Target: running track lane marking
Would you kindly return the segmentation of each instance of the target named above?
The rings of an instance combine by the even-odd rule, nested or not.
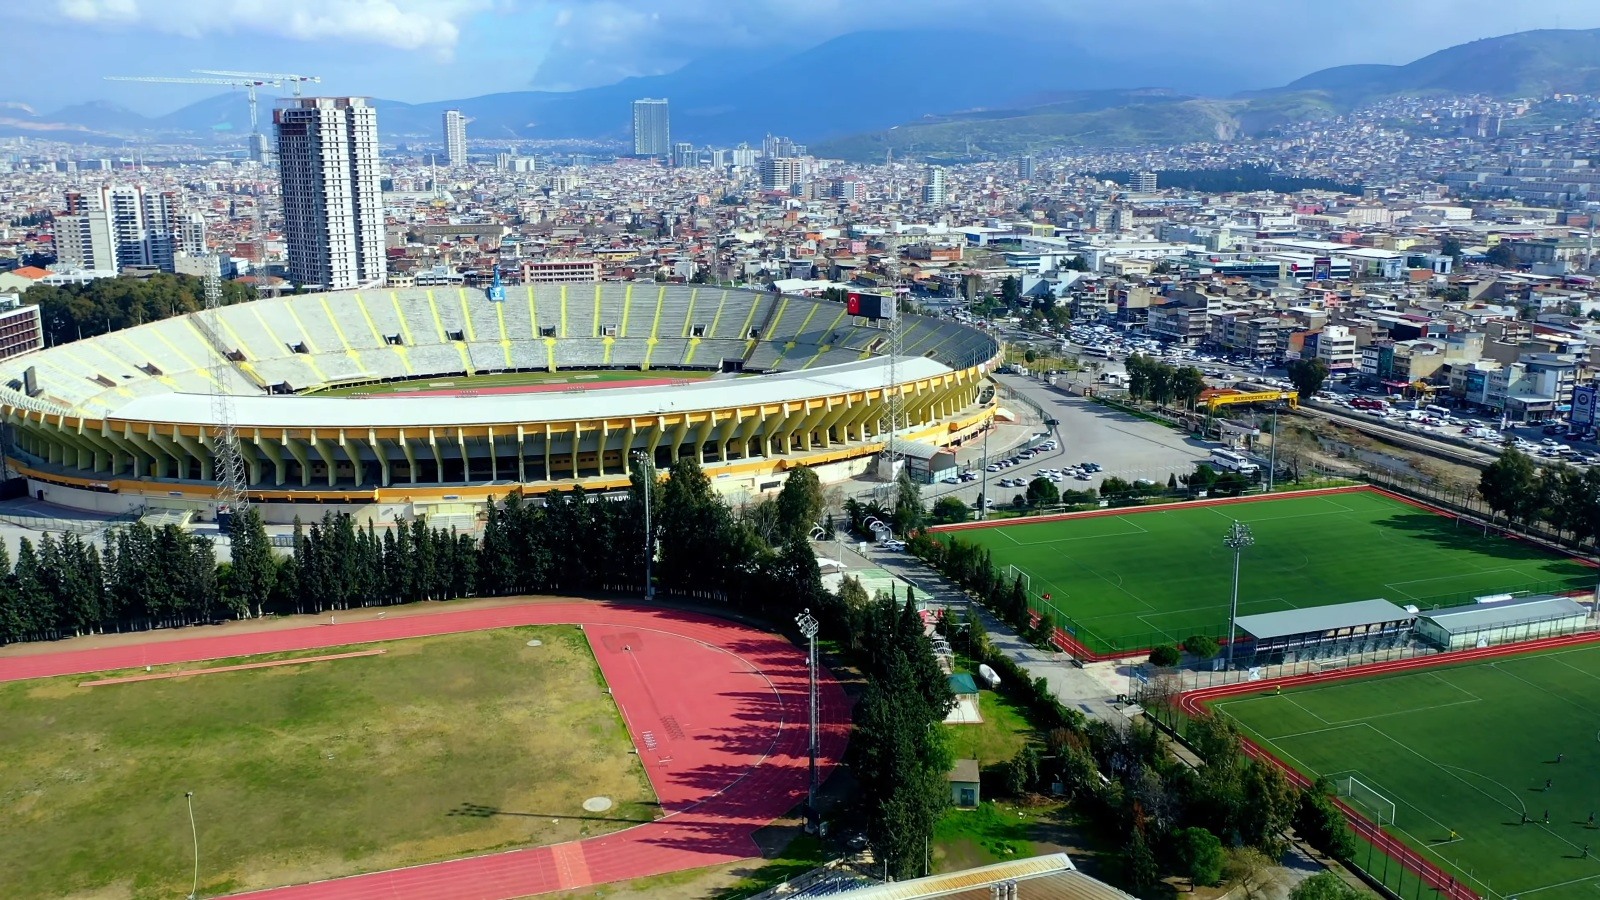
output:
[[[178,671],[93,680],[80,683],[79,687],[92,687],[131,683],[268,668],[379,655],[386,653],[385,649],[371,649],[346,653],[208,668],[196,669],[186,669]]]
[[[771,721],[782,712],[756,709],[776,731],[773,745],[755,758],[728,751],[719,758],[738,762],[742,774],[713,789],[703,789],[703,798],[651,823],[565,845],[521,849],[248,893],[253,900],[502,900],[737,861],[760,855],[751,835],[804,800],[808,778],[805,730]],[[798,721],[807,693],[805,655],[785,640],[732,622],[682,611],[600,602],[531,602],[489,609],[459,610],[245,634],[201,637],[15,657],[0,657],[0,682],[320,648],[538,624],[580,624],[593,627],[650,630],[737,658],[739,666],[699,674],[704,678],[722,677],[715,689],[736,696],[749,689],[750,673],[760,673]],[[842,757],[848,736],[849,701],[826,668],[819,670],[819,776],[825,779]],[[716,717],[717,704],[696,704],[696,720],[679,719],[709,759],[730,734],[748,733],[752,721]],[[620,707],[630,701],[626,696],[614,695]],[[585,877],[588,884],[563,883]]]

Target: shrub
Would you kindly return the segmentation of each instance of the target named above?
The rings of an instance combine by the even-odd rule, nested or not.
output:
[[[1181,658],[1181,653],[1177,647],[1170,645],[1162,645],[1156,647],[1151,651],[1149,660],[1152,665],[1163,668],[1169,668],[1177,665]]]
[[[1216,639],[1202,635],[1194,635],[1185,639],[1182,645],[1183,649],[1198,658],[1204,660],[1213,659],[1220,651],[1220,645]]]

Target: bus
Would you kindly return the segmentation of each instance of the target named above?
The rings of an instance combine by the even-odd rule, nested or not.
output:
[[[1109,351],[1099,346],[1090,346],[1082,348],[1079,355],[1097,358],[1110,359],[1111,355]]]
[[[1259,471],[1259,466],[1240,453],[1223,448],[1216,448],[1211,453],[1211,462],[1215,467],[1248,475],[1254,474]]]

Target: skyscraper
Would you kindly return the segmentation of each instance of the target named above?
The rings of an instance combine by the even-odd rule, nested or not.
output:
[[[945,204],[947,197],[944,172],[941,168],[929,168],[927,179],[923,187],[923,204],[930,206],[941,206]]]
[[[634,101],[632,105],[633,119],[634,151],[635,156],[668,157],[671,151],[669,105],[667,99],[655,99],[645,98]]]
[[[333,291],[383,283],[387,278],[375,108],[359,97],[284,98],[274,112],[290,280]]]
[[[443,127],[446,152],[450,168],[467,166],[466,117],[459,109],[445,110],[443,117]]]
[[[1018,177],[1022,180],[1030,181],[1034,179],[1036,170],[1035,158],[1031,155],[1026,155],[1019,158],[1018,163]]]
[[[1152,193],[1157,191],[1158,187],[1157,173],[1151,171],[1144,171],[1133,174],[1130,187],[1134,191],[1140,193]]]

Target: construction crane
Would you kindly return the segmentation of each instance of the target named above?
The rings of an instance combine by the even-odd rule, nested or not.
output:
[[[205,311],[192,319],[211,347],[210,386],[213,419],[210,437],[212,456],[211,475],[216,484],[216,501],[215,518],[220,528],[229,525],[235,515],[242,514],[248,505],[248,477],[234,421],[233,398],[230,382],[234,375],[233,359],[219,332],[222,301],[221,270],[222,256],[213,252],[205,257],[206,268],[203,280],[205,303]]]
[[[281,87],[282,81],[271,78],[203,78],[156,76],[106,76],[106,80],[152,83],[193,84],[212,84],[247,88],[250,123],[249,149],[252,159],[258,162],[265,162],[266,142],[259,132],[257,87]]]
[[[198,74],[238,78],[259,79],[290,84],[293,96],[298,97],[302,95],[302,84],[308,82],[320,83],[320,76],[280,73],[243,72],[222,70],[191,70]]]

